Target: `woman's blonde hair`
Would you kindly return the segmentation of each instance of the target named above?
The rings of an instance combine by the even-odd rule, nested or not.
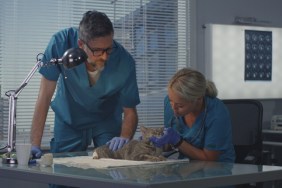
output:
[[[168,89],[171,89],[183,98],[188,101],[195,100],[200,97],[204,96],[215,97],[217,96],[217,89],[214,83],[206,79],[203,74],[198,71],[194,70],[190,68],[184,68],[180,70],[171,78],[171,79],[168,84]]]

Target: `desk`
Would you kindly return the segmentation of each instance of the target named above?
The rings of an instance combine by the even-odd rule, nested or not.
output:
[[[265,129],[261,131],[263,132],[262,133],[264,134],[264,138],[263,143],[264,145],[277,146],[282,146],[282,140],[280,141],[268,141],[270,140],[265,137],[268,135],[277,135],[281,136],[282,135],[282,131],[280,130],[275,130]]]
[[[280,167],[282,163],[281,156],[282,138],[282,131],[280,130],[263,129],[262,131],[263,135],[263,147],[265,151],[268,151],[265,153],[269,153],[270,151],[270,155],[265,155],[267,156],[265,160],[264,160],[266,164],[279,165]]]
[[[277,180],[282,178],[282,167],[274,166],[264,166],[237,164],[197,161],[184,162],[153,165],[148,165],[125,167],[118,167],[103,169],[84,169],[55,164],[51,167],[42,167],[38,165],[21,166],[5,164],[0,163],[0,177],[14,180],[14,179],[39,183],[47,183],[81,187],[85,188],[88,187],[126,188],[139,187],[155,187],[170,188],[175,186],[179,188],[196,187],[198,188],[210,186],[215,187],[219,186],[239,184],[251,182],[256,182]]]

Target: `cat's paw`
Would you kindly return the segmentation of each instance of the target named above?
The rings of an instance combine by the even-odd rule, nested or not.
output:
[[[150,156],[148,159],[148,161],[155,162],[164,161],[167,159],[165,157],[161,156]]]
[[[92,157],[93,155],[93,159],[99,159],[98,153],[95,151],[94,150]]]
[[[160,155],[159,158],[160,161],[166,161],[168,159],[164,157],[165,156]]]

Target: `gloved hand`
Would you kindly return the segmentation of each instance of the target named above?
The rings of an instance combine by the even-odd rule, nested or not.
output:
[[[152,136],[149,140],[157,147],[162,147],[167,144],[170,144],[174,146],[179,143],[182,139],[178,132],[176,131],[172,128],[165,128],[164,131],[164,135],[162,137],[158,138],[154,136]]]
[[[127,138],[119,137],[115,137],[113,138],[105,144],[108,145],[110,150],[115,151],[123,147],[124,145],[125,144],[129,142],[129,139]]]
[[[42,154],[42,152],[40,148],[36,146],[32,146],[31,149],[31,153],[33,158],[37,159],[41,158]]]

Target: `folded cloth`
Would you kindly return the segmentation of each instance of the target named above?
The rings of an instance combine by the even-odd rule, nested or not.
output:
[[[53,164],[59,164],[64,165],[70,167],[74,167],[86,169],[93,168],[109,168],[113,167],[132,166],[136,165],[153,164],[160,164],[176,162],[183,162],[183,160],[169,160],[156,162],[144,161],[123,160],[119,159],[102,158],[100,159],[93,159],[92,156],[78,156],[76,157],[71,157],[57,158],[53,158]]]

